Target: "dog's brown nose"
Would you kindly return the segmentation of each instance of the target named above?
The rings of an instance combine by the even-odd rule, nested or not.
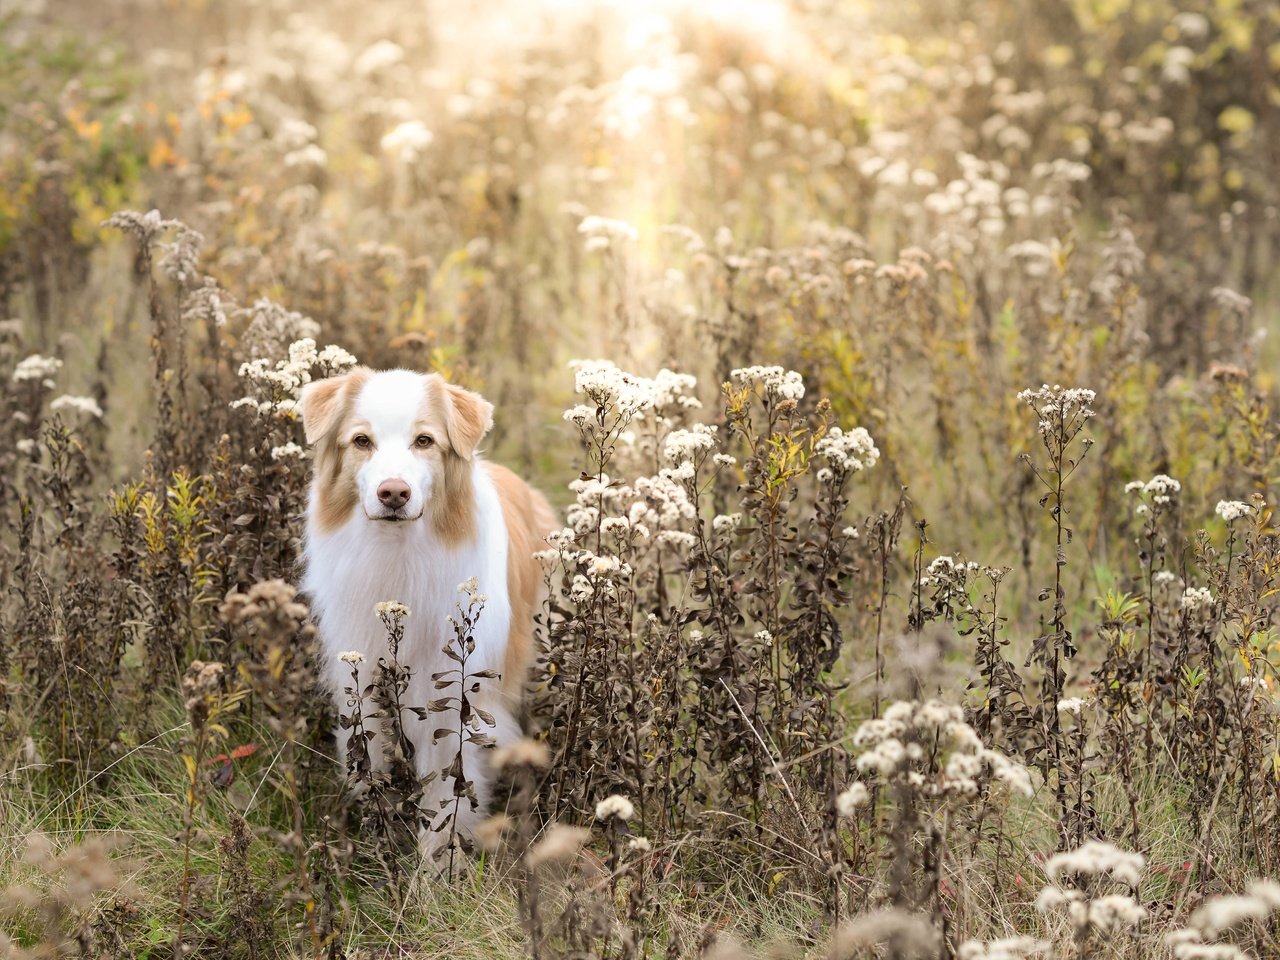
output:
[[[389,479],[382,482],[378,488],[377,493],[380,502],[389,509],[398,509],[406,504],[410,497],[410,487],[401,479]]]

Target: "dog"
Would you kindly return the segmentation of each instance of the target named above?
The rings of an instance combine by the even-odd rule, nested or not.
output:
[[[468,674],[490,669],[501,679],[483,679],[469,701],[493,717],[496,726],[482,730],[504,746],[520,736],[518,717],[533,656],[535,613],[542,601],[543,575],[534,555],[557,524],[548,500],[510,470],[482,459],[478,447],[492,425],[493,406],[478,394],[446,382],[441,376],[400,369],[377,372],[360,366],[342,375],[306,384],[299,403],[306,440],[314,451],[314,466],[306,514],[303,587],[319,630],[323,679],[332,688],[339,712],[347,710],[351,665],[339,659],[343,650],[363,653],[360,687],[372,682],[372,666],[387,653],[387,631],[374,612],[376,602],[399,601],[410,609],[397,658],[412,674],[401,700],[405,707],[421,707],[458,689],[438,690],[431,676],[459,666],[442,652],[455,634],[449,618],[468,606],[468,597],[458,586],[475,577],[474,591],[487,598],[473,632],[475,647],[466,664]],[[424,721],[405,709],[401,724],[415,747],[414,764],[420,780],[436,774],[426,785],[421,808],[431,816],[454,799],[453,780],[441,774],[457,754],[457,735],[433,743],[433,731],[452,727],[454,714],[428,714]],[[486,813],[493,779],[483,750],[469,743],[463,753],[465,778],[473,783],[477,807],[462,799],[457,818],[458,832],[469,836]],[[452,831],[423,829],[424,853],[435,852]],[[377,739],[369,751],[375,769],[386,768]],[[345,761],[345,733],[338,732],[339,748]]]

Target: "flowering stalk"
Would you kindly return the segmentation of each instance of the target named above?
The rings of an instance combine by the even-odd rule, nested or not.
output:
[[[1076,651],[1071,632],[1066,627],[1066,609],[1062,578],[1066,560],[1064,545],[1072,540],[1073,532],[1066,524],[1065,487],[1094,442],[1088,436],[1082,439],[1083,451],[1076,457],[1068,456],[1069,448],[1095,414],[1091,406],[1096,396],[1093,390],[1044,385],[1039,390],[1024,390],[1017,397],[1037,414],[1039,435],[1048,458],[1047,470],[1041,471],[1027,453],[1020,457],[1047,492],[1039,501],[1042,507],[1048,506],[1055,530],[1055,573],[1052,591],[1046,589],[1039,595],[1042,601],[1052,596],[1050,631],[1033,641],[1027,664],[1038,663],[1044,668],[1040,703],[1038,709],[1045,748],[1041,767],[1047,781],[1051,770],[1061,769],[1062,734],[1056,705],[1062,698],[1066,675],[1061,661],[1072,658]],[[1065,783],[1059,775],[1055,781],[1055,792],[1060,812],[1066,809]]]

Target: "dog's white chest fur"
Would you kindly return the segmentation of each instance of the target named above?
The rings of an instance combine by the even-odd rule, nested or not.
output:
[[[325,534],[309,519],[305,551],[306,569],[303,585],[318,624],[322,651],[322,675],[333,690],[339,710],[345,710],[347,697],[341,692],[351,684],[350,667],[338,659],[341,652],[358,651],[366,658],[359,668],[362,687],[372,680],[379,658],[387,656],[387,632],[373,609],[380,601],[398,600],[410,609],[397,659],[413,671],[403,705],[420,707],[450,691],[437,691],[431,675],[458,666],[441,652],[455,634],[448,617],[458,618],[459,602],[465,609],[468,599],[457,587],[474,576],[486,600],[473,634],[476,649],[466,663],[467,673],[483,670],[503,671],[512,609],[508,593],[508,538],[501,505],[494,484],[478,460],[472,464],[474,538],[454,547],[441,542],[430,524],[422,522],[385,523],[370,520],[358,509],[342,527]],[[420,777],[447,767],[457,750],[456,736],[431,744],[431,731],[447,725],[442,714],[423,722],[406,710],[401,722],[417,749],[416,766]],[[498,728],[488,731],[505,743],[518,736],[518,726],[503,701],[500,680],[481,680],[481,689],[472,701],[496,716]],[[469,779],[476,783],[481,809],[474,815],[458,818],[466,830],[483,814],[488,797],[486,765],[479,752],[470,747],[464,757]],[[438,809],[430,798],[444,786],[438,776],[423,805],[429,814]],[[375,759],[380,755],[377,739],[370,745]],[[340,749],[346,734],[339,730]]]

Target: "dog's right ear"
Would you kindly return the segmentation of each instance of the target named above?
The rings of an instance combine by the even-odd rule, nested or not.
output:
[[[343,408],[346,391],[356,377],[356,370],[345,374],[309,383],[302,388],[299,402],[307,444],[314,444],[334,429]]]

